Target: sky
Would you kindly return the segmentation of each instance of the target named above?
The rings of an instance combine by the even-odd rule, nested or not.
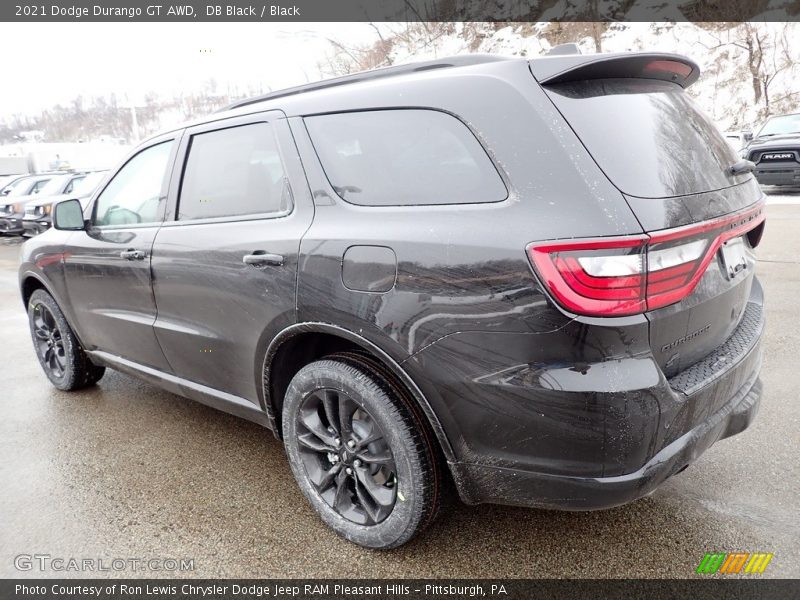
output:
[[[35,114],[55,104],[68,102],[79,95],[89,96],[116,93],[118,97],[128,96],[138,103],[149,90],[168,94],[202,89],[204,83],[213,77],[224,88],[229,81],[242,87],[262,84],[265,91],[321,79],[316,63],[329,51],[328,37],[350,45],[368,44],[378,39],[374,29],[365,23],[1,23],[0,28],[0,57],[5,85],[0,96],[0,121],[16,113]]]

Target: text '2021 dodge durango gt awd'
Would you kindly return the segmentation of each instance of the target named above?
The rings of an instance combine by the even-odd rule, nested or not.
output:
[[[448,482],[466,503],[492,502],[575,510],[602,509],[639,499],[689,464],[716,441],[744,430],[753,419],[761,396],[762,289],[754,274],[754,250],[764,230],[763,196],[749,169],[683,91],[699,74],[696,64],[682,56],[642,53],[552,56],[533,60],[472,56],[393,67],[268,94],[150,139],[133,152],[93,195],[85,209],[74,199],[55,206],[54,228],[24,245],[19,279],[36,351],[47,377],[62,391],[95,384],[108,367],[139,376],[161,387],[264,425],[282,440],[298,485],[325,523],[354,543],[375,548],[398,547],[433,520]]]

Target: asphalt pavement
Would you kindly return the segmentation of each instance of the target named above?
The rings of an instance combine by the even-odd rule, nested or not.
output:
[[[294,483],[281,445],[268,431],[121,374],[109,371],[97,387],[78,393],[61,393],[50,386],[35,358],[16,281],[19,241],[0,239],[0,577],[76,577],[93,573],[15,568],[16,556],[38,554],[58,558],[90,559],[108,567],[112,559],[192,559],[194,569],[174,575],[198,577],[692,577],[705,552],[771,552],[775,555],[762,577],[800,577],[800,315],[800,194],[789,197],[770,196],[765,237],[759,250],[758,272],[765,289],[768,319],[763,372],[765,395],[754,425],[744,433],[716,444],[691,467],[669,480],[651,496],[624,507],[593,513],[570,513],[495,506],[451,506],[428,531],[401,549],[385,552],[364,550],[340,539],[319,521]],[[174,573],[132,569],[130,561],[123,570],[103,572],[104,577],[164,576]]]

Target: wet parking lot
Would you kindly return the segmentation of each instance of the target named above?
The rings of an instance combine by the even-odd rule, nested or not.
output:
[[[34,356],[15,279],[19,241],[0,237],[0,491],[0,576],[77,576],[81,574],[16,570],[13,559],[20,554],[47,554],[53,557],[104,559],[193,559],[194,569],[177,575],[206,577],[690,577],[706,552],[770,552],[775,554],[763,577],[800,577],[800,362],[800,194],[785,198],[770,196],[765,237],[759,251],[759,274],[765,289],[768,318],[763,373],[765,395],[754,426],[742,434],[714,445],[700,460],[647,498],[622,508],[592,513],[566,513],[495,506],[450,506],[433,527],[401,549],[388,552],[365,551],[340,539],[318,520],[294,483],[280,443],[266,430],[111,371],[96,387],[80,393],[62,393],[49,386]],[[151,576],[160,574],[127,568],[111,575]]]

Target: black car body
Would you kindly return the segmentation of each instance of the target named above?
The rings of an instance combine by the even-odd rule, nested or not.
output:
[[[751,161],[756,165],[754,173],[760,184],[767,185],[784,186],[800,188],[800,113],[776,116],[768,120],[753,139],[742,150],[741,157]]]
[[[249,101],[144,143],[96,195],[72,231],[51,230],[25,244],[19,282],[35,328],[35,295],[44,290],[54,298],[90,363],[137,375],[175,392],[265,425],[285,441],[296,477],[323,519],[352,541],[377,548],[398,545],[414,534],[391,531],[419,497],[436,504],[435,464],[446,464],[461,498],[468,503],[492,502],[575,510],[608,508],[642,497],[692,462],[710,445],[749,426],[759,404],[763,303],[753,252],[764,228],[763,196],[753,176],[728,170],[740,158],[682,91],[698,77],[698,67],[687,58],[661,53],[547,57],[535,60],[464,57],[385,69],[276,93]],[[361,461],[342,447],[330,397],[375,378],[374,394],[394,397],[411,428],[419,434],[412,445],[431,460],[404,463],[403,441],[386,434],[397,471],[376,490],[344,481]],[[158,184],[119,200],[137,164],[158,163]],[[394,488],[394,514],[357,508],[365,488],[380,494]],[[365,412],[382,410],[356,391]],[[411,501],[403,477],[417,482]],[[323,399],[309,403],[316,388],[324,390]],[[269,199],[251,203],[258,189]],[[415,468],[432,479],[415,479]]]

